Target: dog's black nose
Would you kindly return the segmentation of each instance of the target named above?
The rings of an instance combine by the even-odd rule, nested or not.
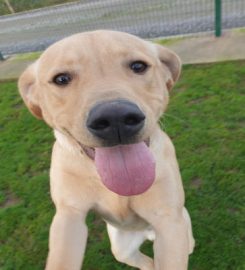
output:
[[[117,144],[124,144],[129,142],[131,138],[139,132],[143,128],[144,124],[145,116],[136,104],[130,102],[125,100],[115,100],[111,101],[104,102],[94,106],[89,113],[86,125],[90,132],[94,135],[107,141],[110,145]]]

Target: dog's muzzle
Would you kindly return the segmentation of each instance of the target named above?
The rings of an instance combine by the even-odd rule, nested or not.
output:
[[[134,136],[138,134],[143,127],[145,120],[145,116],[142,112],[137,105],[129,101],[123,100],[114,100],[105,102],[95,105],[90,111],[87,120],[86,124],[88,129],[91,133],[97,137],[102,139],[109,145],[128,144]]]
[[[145,124],[145,116],[138,106],[130,101],[117,99],[96,104],[89,112],[86,124],[89,131],[95,136],[103,141],[103,146],[93,148],[95,166],[103,184],[110,190],[122,196],[131,196],[141,194],[150,188],[154,181],[155,177],[155,159],[148,146],[149,140],[141,141],[140,134]],[[83,147],[86,153],[90,156],[88,149]]]

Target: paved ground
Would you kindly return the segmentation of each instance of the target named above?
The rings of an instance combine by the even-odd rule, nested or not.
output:
[[[228,31],[224,32],[223,36],[219,38],[212,36],[208,36],[188,38],[180,40],[175,43],[173,43],[168,46],[176,52],[181,58],[184,64],[205,63],[216,62],[221,61],[234,60],[245,59],[245,46],[244,48],[245,40],[245,29],[243,30],[238,30]]]
[[[197,63],[206,63],[219,61],[232,60],[245,59],[245,52],[244,48],[245,40],[245,30],[234,30],[225,33],[221,38],[216,38],[212,36],[203,36],[190,38],[186,38],[173,40],[167,42],[165,46],[169,47],[179,54],[184,64]],[[28,65],[35,60],[26,60],[22,58],[14,56],[3,62],[0,62],[0,81],[10,80],[14,80],[18,78],[21,73]]]
[[[89,30],[100,29],[111,29],[125,31],[146,38],[153,38],[161,36],[167,36],[210,31],[214,30],[214,0],[186,0],[184,1],[176,0],[93,0],[87,1],[83,1],[21,13],[13,15],[5,16],[0,16],[0,50],[4,54],[10,54],[29,51],[42,50],[55,41],[73,33]],[[245,0],[224,0],[223,3],[223,28],[228,29],[238,27],[245,27]]]

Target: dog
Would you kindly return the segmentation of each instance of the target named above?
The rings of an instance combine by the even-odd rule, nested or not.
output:
[[[159,127],[158,120],[166,109],[169,99],[169,92],[179,77],[181,70],[181,61],[175,53],[166,48],[129,34],[115,31],[99,30],[72,35],[50,46],[37,61],[28,67],[21,76],[18,83],[20,94],[32,114],[39,119],[43,119],[54,131],[56,140],[53,147],[50,175],[51,196],[57,210],[50,229],[49,252],[45,270],[81,270],[88,232],[85,221],[88,211],[93,210],[99,213],[105,221],[110,240],[112,253],[118,261],[143,270],[183,270],[188,268],[188,256],[193,252],[194,242],[190,217],[184,205],[184,192],[174,147],[170,139]],[[139,251],[139,247],[146,239],[153,240],[154,259],[150,258]]]

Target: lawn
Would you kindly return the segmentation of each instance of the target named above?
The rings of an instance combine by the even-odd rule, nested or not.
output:
[[[170,136],[175,144],[186,194],[186,205],[192,217],[193,229],[196,241],[196,248],[194,253],[190,258],[190,270],[245,270],[245,250],[244,245],[245,231],[244,200],[245,196],[244,175],[245,103],[245,61],[189,66],[184,67],[181,79],[171,94],[170,106],[161,121],[161,126]],[[16,82],[0,84],[0,218],[0,270],[40,270],[44,268],[48,244],[48,231],[54,212],[54,208],[50,199],[48,178],[51,147],[53,140],[52,132],[44,123],[33,118],[24,106],[18,94]],[[87,219],[90,235],[83,270],[110,270],[133,269],[115,261],[110,252],[109,243],[103,222],[92,212]],[[146,243],[143,247],[144,251],[151,254],[151,243]]]
[[[34,9],[46,7],[50,6],[57,5],[69,2],[73,2],[75,0],[41,0],[43,1],[35,0],[31,0],[33,1],[27,0],[9,0],[9,2],[14,10],[16,12],[20,12]],[[10,14],[10,10],[8,9],[6,3],[3,1],[5,0],[0,0],[0,15],[5,15]],[[85,1],[87,0],[82,0]]]

